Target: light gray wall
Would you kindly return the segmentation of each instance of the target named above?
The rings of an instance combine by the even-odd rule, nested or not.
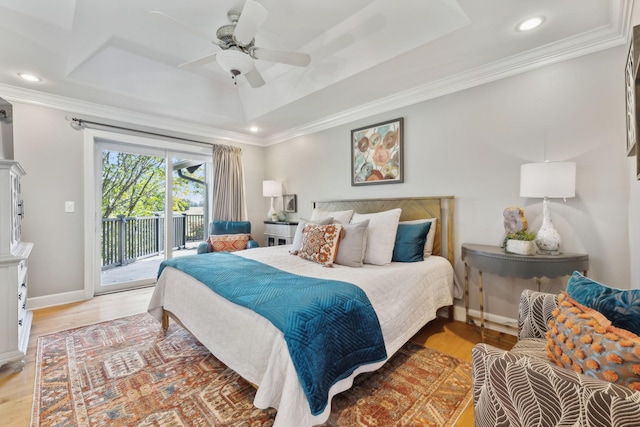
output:
[[[267,152],[267,176],[284,181],[287,192],[298,195],[300,217],[309,217],[313,200],[407,196],[452,195],[456,196],[455,221],[456,275],[461,284],[464,276],[459,251],[463,242],[499,245],[504,233],[502,212],[508,206],[523,206],[532,230],[538,230],[542,217],[542,200],[519,198],[520,164],[543,161],[546,153],[549,160],[575,161],[577,165],[577,197],[566,201],[554,200],[551,207],[552,218],[563,239],[562,251],[589,253],[591,266],[588,274],[596,279],[623,288],[630,288],[629,215],[637,217],[638,207],[629,213],[629,162],[625,156],[624,47],[619,47],[540,69],[307,136],[270,147]],[[405,180],[404,184],[350,187],[350,129],[404,116]],[[536,286],[532,281],[485,275],[486,311],[511,318],[517,316],[517,301],[523,288]],[[566,278],[551,280],[543,279],[542,290],[557,291],[566,284]],[[478,308],[476,273],[472,277],[472,308]],[[638,259],[637,247],[633,259]]]
[[[29,298],[46,296],[84,290],[83,175],[83,131],[73,130],[65,116],[70,113],[22,103],[14,103],[14,115],[15,158],[23,166],[27,173],[22,182],[22,195],[25,202],[25,218],[22,224],[23,240],[35,243],[29,262]],[[262,234],[263,198],[261,192],[261,184],[264,174],[263,148],[254,146],[232,143],[243,148],[243,161],[245,168],[247,207],[249,218],[258,227],[253,233]],[[75,213],[64,213],[64,201],[75,201]],[[206,142],[227,144],[231,142],[211,140]]]

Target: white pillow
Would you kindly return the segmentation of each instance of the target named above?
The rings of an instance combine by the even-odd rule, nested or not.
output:
[[[342,227],[344,234],[340,242],[335,263],[351,267],[362,267],[365,253],[367,240],[366,239],[369,220],[365,220],[356,224],[343,224]]]
[[[326,218],[332,217],[334,223],[347,224],[349,223],[351,219],[354,212],[353,210],[337,211],[324,211],[314,208],[311,217],[310,222],[317,222]]]
[[[299,250],[301,249],[303,241],[303,234],[305,226],[309,223],[312,223],[320,225],[325,225],[330,224],[334,221],[332,217],[328,217],[321,220],[315,221],[309,221],[305,219],[299,219],[298,223],[294,237],[292,241],[292,247],[290,253],[296,255]]]
[[[391,263],[399,219],[402,211],[399,207],[388,211],[366,214],[362,214],[354,213],[350,223],[354,224],[369,219],[369,224],[367,230],[367,242],[364,263],[376,265],[386,265]]]
[[[403,221],[400,223],[413,224],[428,222],[431,222],[431,226],[427,234],[424,251],[424,257],[426,258],[432,254],[436,231],[436,224],[437,218],[432,218],[428,219],[422,219],[406,221]]]

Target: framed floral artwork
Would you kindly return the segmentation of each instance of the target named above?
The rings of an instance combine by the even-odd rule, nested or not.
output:
[[[352,130],[351,135],[351,186],[403,183],[403,118],[400,118]]]

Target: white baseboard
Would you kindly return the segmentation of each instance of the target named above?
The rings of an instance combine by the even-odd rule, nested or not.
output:
[[[49,307],[65,304],[83,301],[87,300],[84,289],[79,291],[74,291],[38,297],[27,298],[27,306],[29,310],[39,309]]]
[[[517,336],[517,327],[518,323],[517,319],[510,318],[485,312],[484,314],[485,324],[485,328],[515,336]],[[454,306],[454,319],[460,321],[465,322],[466,320],[465,308],[460,306]],[[469,311],[469,317],[474,320],[475,324],[479,326],[480,324],[480,311],[471,309]]]

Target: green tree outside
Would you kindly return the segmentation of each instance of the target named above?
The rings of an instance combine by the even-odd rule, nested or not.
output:
[[[111,218],[121,215],[129,217],[142,217],[164,212],[165,198],[165,163],[164,158],[104,150],[102,154],[102,218]],[[174,185],[173,208],[174,212],[183,212],[189,209],[192,200],[203,197],[204,187],[179,177],[175,173],[174,178]],[[183,174],[204,181],[204,167],[200,167],[192,172],[183,169]]]

